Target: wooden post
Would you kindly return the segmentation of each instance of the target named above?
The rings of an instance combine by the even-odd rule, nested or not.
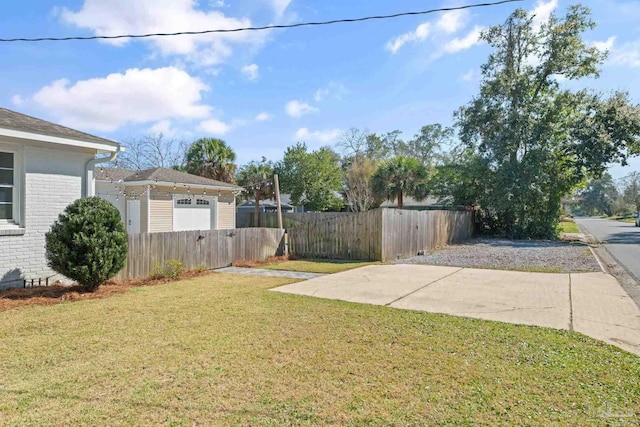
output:
[[[274,186],[277,208],[277,214],[278,228],[281,229],[283,228],[283,223],[281,205],[280,194],[279,183],[279,179],[277,174],[275,174],[273,180],[274,178]]]

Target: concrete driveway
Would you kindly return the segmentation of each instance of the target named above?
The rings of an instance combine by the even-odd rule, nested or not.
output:
[[[376,265],[325,276],[273,289],[275,291],[310,296],[462,316],[520,324],[542,326],[576,331],[640,355],[640,310],[613,277],[605,273],[551,274],[419,265]]]

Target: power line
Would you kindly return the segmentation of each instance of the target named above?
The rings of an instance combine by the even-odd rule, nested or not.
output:
[[[26,42],[59,41],[94,40],[100,39],[105,40],[128,38],[136,38],[163,37],[185,35],[198,35],[216,33],[229,33],[251,31],[258,31],[276,29],[286,29],[311,26],[319,26],[336,24],[341,23],[349,23],[397,18],[407,16],[425,15],[434,13],[461,10],[474,8],[494,6],[503,4],[524,1],[522,0],[502,0],[497,2],[487,3],[481,3],[455,7],[441,8],[422,11],[405,12],[388,15],[367,16],[365,17],[314,22],[307,22],[294,24],[278,25],[272,25],[256,27],[247,27],[231,29],[215,29],[199,31],[186,31],[170,33],[131,34],[110,36],[83,36],[61,37],[16,38],[10,38],[6,39],[0,38],[0,42]]]

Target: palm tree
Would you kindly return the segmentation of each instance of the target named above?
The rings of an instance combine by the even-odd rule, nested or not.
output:
[[[253,161],[240,168],[237,175],[237,181],[239,185],[245,187],[246,191],[245,196],[247,199],[252,198],[255,200],[255,217],[254,226],[259,227],[259,204],[261,200],[273,197],[274,190],[271,179],[273,176],[273,165],[263,157],[261,162]]]
[[[202,138],[195,141],[187,150],[185,170],[189,173],[229,183],[233,183],[236,167],[235,163],[236,156],[235,152],[223,140],[215,138]]]
[[[424,200],[428,195],[427,185],[428,175],[428,168],[417,159],[412,157],[397,156],[383,162],[377,169],[372,178],[372,184],[374,193],[379,197],[392,201],[397,198],[399,210],[403,208],[403,196],[406,194],[411,196],[418,200]]]

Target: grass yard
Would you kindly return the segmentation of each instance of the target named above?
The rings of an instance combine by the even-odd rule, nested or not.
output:
[[[418,425],[455,424],[548,425],[637,424],[640,420],[640,358],[576,333],[416,312],[270,292],[266,289],[293,281],[279,278],[216,274],[168,284],[139,288],[104,299],[71,302],[50,306],[33,306],[0,312],[0,425],[274,425]]]
[[[627,218],[620,216],[611,216],[609,217],[605,217],[605,219],[621,221],[622,222],[635,224],[635,218],[631,217],[627,217]]]
[[[320,273],[332,274],[369,265],[381,264],[378,262],[369,262],[342,260],[316,259],[308,259],[306,260],[287,260],[259,266],[261,268],[276,270],[282,270],[299,272]]]
[[[563,221],[559,223],[560,234],[561,233],[580,233],[580,231],[577,225],[572,221]]]

